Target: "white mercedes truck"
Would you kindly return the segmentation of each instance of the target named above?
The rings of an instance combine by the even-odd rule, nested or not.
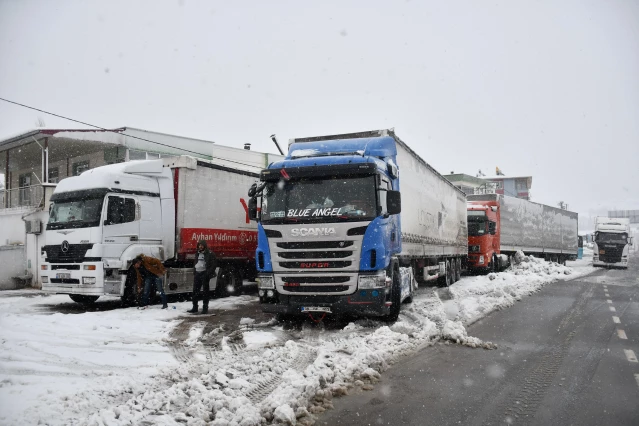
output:
[[[130,265],[133,258],[142,253],[162,260],[167,270],[164,287],[167,294],[192,292],[193,266],[198,240],[205,240],[220,262],[218,273],[211,283],[211,290],[222,296],[237,293],[241,288],[243,278],[253,279],[256,274],[254,258],[257,242],[256,224],[248,219],[247,204],[244,195],[267,161],[269,155],[245,150],[242,161],[206,161],[187,156],[144,161],[135,161],[99,167],[60,181],[51,198],[50,216],[46,229],[46,244],[42,249],[41,277],[43,290],[54,293],[69,294],[73,301],[90,304],[103,295],[119,296],[128,304],[135,300],[136,276]],[[259,157],[252,167],[250,160],[254,155]]]

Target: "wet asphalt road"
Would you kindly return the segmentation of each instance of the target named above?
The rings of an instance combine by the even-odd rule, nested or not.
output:
[[[456,345],[437,344],[401,361],[383,374],[381,382],[371,391],[334,399],[334,408],[320,417],[317,424],[322,425],[545,425],[639,425],[639,364],[636,359],[639,352],[639,255],[634,253],[629,270],[599,270],[592,275],[571,281],[550,284],[537,294],[527,297],[511,308],[496,312],[468,328],[468,334],[498,344],[497,350],[473,349]]]

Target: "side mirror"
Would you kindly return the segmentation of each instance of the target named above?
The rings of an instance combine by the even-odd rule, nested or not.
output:
[[[387,193],[387,204],[386,209],[389,215],[393,215],[401,213],[401,194],[399,191],[395,191],[389,190]]]
[[[248,211],[249,219],[252,220],[257,220],[258,215],[257,198],[254,197],[249,199],[248,204]]]
[[[496,233],[496,222],[489,222],[489,234],[491,235],[495,235]]]
[[[248,197],[251,198],[255,197],[257,190],[257,183],[253,183],[249,189],[248,192]]]

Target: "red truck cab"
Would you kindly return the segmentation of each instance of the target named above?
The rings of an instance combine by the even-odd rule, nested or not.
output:
[[[468,268],[472,270],[484,270],[497,271],[499,267],[498,255],[500,254],[500,228],[499,224],[500,218],[499,203],[496,201],[471,201],[467,203],[468,227]]]

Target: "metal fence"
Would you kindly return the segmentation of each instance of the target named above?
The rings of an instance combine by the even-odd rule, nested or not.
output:
[[[0,190],[0,209],[14,208],[19,207],[36,207],[41,206],[44,200],[44,191],[42,185],[33,185],[14,189],[4,190]]]

